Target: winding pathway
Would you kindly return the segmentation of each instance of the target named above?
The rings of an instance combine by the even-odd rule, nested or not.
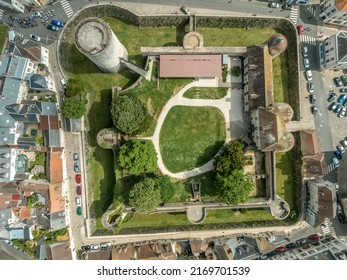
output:
[[[193,87],[218,87],[218,79],[202,79],[191,82],[183,88],[173,97],[169,100],[162,110],[157,122],[156,128],[154,133],[152,137],[144,138],[152,141],[155,147],[158,157],[158,165],[162,173],[171,177],[182,179],[184,179],[198,175],[204,173],[208,171],[213,170],[213,159],[201,166],[194,169],[177,173],[173,173],[168,170],[164,164],[161,154],[159,141],[160,137],[160,132],[163,124],[168,113],[172,107],[180,105],[185,106],[198,106],[202,107],[206,106],[210,106],[218,108],[223,114],[225,119],[226,138],[226,142],[229,142],[231,140],[230,129],[231,91],[229,90],[227,95],[221,99],[191,99],[183,97],[183,94],[189,89]]]

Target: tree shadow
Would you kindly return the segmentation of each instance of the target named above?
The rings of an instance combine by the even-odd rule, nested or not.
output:
[[[211,145],[206,148],[205,149],[202,154],[201,154],[197,157],[195,165],[198,166],[202,166],[214,157],[222,147],[224,145],[224,141],[217,141],[212,145]]]

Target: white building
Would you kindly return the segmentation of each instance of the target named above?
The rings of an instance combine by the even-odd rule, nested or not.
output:
[[[25,6],[38,7],[42,6],[41,5],[41,3],[37,0],[0,0],[0,6],[2,6],[14,11],[22,13],[26,12],[25,11]]]
[[[347,32],[341,31],[336,34],[326,39],[322,42],[319,45],[320,66],[321,70],[328,69],[336,70],[347,69]]]
[[[321,4],[320,3],[321,12],[320,17],[323,22],[330,24],[342,26],[347,26],[347,0],[323,0]]]

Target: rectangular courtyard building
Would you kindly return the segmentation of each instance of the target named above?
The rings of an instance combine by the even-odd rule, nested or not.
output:
[[[160,55],[159,77],[164,78],[212,78],[216,77],[221,78],[222,76],[222,57],[220,54],[216,55]]]

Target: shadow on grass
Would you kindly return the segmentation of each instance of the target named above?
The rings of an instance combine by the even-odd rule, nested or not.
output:
[[[200,154],[196,160],[196,166],[201,166],[203,165],[213,158],[223,146],[224,145],[224,141],[217,141],[216,143],[206,148],[202,154]]]

